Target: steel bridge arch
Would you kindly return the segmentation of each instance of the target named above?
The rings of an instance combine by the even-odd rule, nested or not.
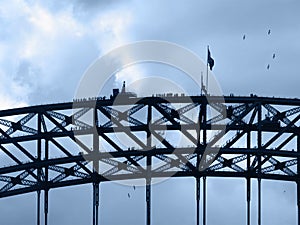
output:
[[[40,192],[44,191],[45,224],[47,224],[48,206],[48,193],[50,189],[89,183],[93,183],[93,224],[98,224],[99,190],[99,183],[114,180],[145,179],[147,209],[146,224],[151,225],[151,185],[154,177],[196,177],[197,224],[200,224],[200,178],[203,185],[203,224],[206,225],[206,177],[241,177],[246,179],[247,201],[247,224],[250,225],[251,179],[258,179],[258,224],[261,225],[261,179],[291,181],[297,183],[298,224],[300,224],[300,181],[299,176],[300,166],[298,162],[300,155],[300,99],[258,97],[252,94],[250,97],[220,96],[188,96],[168,95],[141,98],[124,96],[117,101],[113,98],[107,99],[100,97],[85,99],[76,99],[72,102],[27,107],[0,111],[0,176],[0,198],[31,192],[38,192],[38,210],[40,206]],[[185,138],[179,147],[172,137],[176,135]],[[126,141],[118,140],[117,134],[121,134]],[[211,117],[210,110],[216,111],[217,115]],[[37,223],[40,224],[39,210]],[[89,137],[89,141],[85,141],[83,137]],[[202,161],[207,162],[203,167]]]

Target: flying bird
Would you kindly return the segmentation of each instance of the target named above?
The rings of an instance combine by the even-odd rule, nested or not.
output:
[[[244,41],[246,37],[244,33],[243,38]]]
[[[275,58],[275,54],[274,52],[272,58],[274,59]]]
[[[269,36],[271,34],[271,30],[269,28],[268,33]]]
[[[269,71],[270,66],[268,63],[267,68]]]

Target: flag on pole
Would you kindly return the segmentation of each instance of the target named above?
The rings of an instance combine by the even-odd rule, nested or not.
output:
[[[211,56],[210,51],[208,46],[208,53],[207,62],[209,65],[211,71],[214,65],[214,60]]]

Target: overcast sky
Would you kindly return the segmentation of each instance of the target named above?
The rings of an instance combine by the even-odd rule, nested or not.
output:
[[[247,95],[254,93],[261,96],[300,97],[298,89],[300,49],[300,0],[225,0],[164,1],[154,0],[150,2],[137,0],[121,1],[96,0],[58,1],[5,0],[0,3],[0,109],[45,103],[71,101],[74,95],[80,79],[88,67],[96,58],[121,45],[142,40],[158,40],[174,42],[192,51],[205,61],[207,44],[216,63],[213,71],[219,82],[224,94]],[[153,189],[153,224],[159,225],[172,224],[195,224],[194,179],[175,179],[156,185]],[[245,196],[244,179],[234,179],[227,182],[222,179],[210,179],[208,183],[208,224],[245,224]],[[101,193],[101,224],[144,224],[144,188],[141,187],[134,191],[128,187],[104,183]],[[81,225],[90,223],[91,215],[91,185],[50,191],[50,224],[63,225],[68,224]],[[265,182],[263,184],[263,225],[296,224],[295,185],[290,183]],[[0,224],[32,224],[35,219],[35,193],[0,200]],[[139,76],[160,75],[188,87],[189,82],[179,78],[173,70],[160,66],[141,65],[119,74],[113,78],[112,86],[119,87],[124,79],[130,84]],[[256,221],[255,197],[252,202],[253,208],[253,222]],[[127,192],[132,192],[132,199],[127,198]],[[142,94],[142,90],[135,90],[138,94]],[[197,94],[198,90],[194,89],[190,91]],[[11,218],[11,212],[18,213]],[[151,93],[151,84],[147,91]],[[286,210],[279,211],[279,206]]]

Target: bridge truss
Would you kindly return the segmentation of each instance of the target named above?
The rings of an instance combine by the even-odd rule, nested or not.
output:
[[[299,176],[300,166],[298,162],[300,155],[300,99],[269,98],[253,96],[247,97],[219,97],[203,96],[178,96],[158,97],[109,99],[97,98],[78,100],[69,103],[51,104],[0,111],[0,198],[31,192],[37,192],[37,224],[41,224],[41,191],[44,191],[44,225],[48,224],[48,191],[54,188],[91,183],[93,187],[93,225],[98,224],[99,184],[113,180],[145,179],[146,189],[146,224],[151,225],[151,186],[153,178],[170,177],[183,177],[190,176],[195,178],[197,225],[206,223],[206,177],[241,177],[246,179],[247,203],[247,224],[250,225],[251,187],[251,179],[258,179],[258,225],[261,225],[261,179],[283,180],[297,183],[298,224],[300,224],[300,181]],[[202,221],[200,223],[200,181],[202,181],[203,189]]]

